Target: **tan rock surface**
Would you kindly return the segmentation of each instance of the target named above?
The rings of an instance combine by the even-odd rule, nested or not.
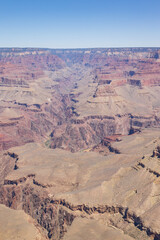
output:
[[[108,227],[102,224],[101,224],[97,221],[92,219],[92,220],[91,220],[79,218],[75,219],[71,227],[63,239],[64,240],[105,240],[112,240],[110,239],[119,240],[132,240],[134,239],[126,235],[121,231],[117,229],[112,227]]]
[[[30,227],[37,235],[37,221],[40,236],[43,228],[47,229],[48,238],[56,240],[63,239],[117,239],[156,240],[160,239],[159,216],[160,189],[159,185],[160,179],[159,152],[160,140],[160,97],[160,72],[159,49],[129,49],[55,50],[25,49],[0,49],[0,151],[0,203],[17,210],[26,223],[31,221]],[[24,214],[20,209],[29,215]]]
[[[0,205],[0,240],[32,240],[46,240],[45,233],[41,231],[39,226],[38,225],[31,217],[24,213],[24,211],[20,210],[16,211],[8,208],[3,205]]]
[[[152,234],[159,234],[159,218],[155,219],[154,214],[159,211],[159,200],[160,189],[158,183],[160,174],[159,167],[159,161],[156,157],[152,157],[153,151],[160,142],[158,129],[147,129],[141,133],[137,133],[125,137],[121,137],[121,141],[112,143],[113,146],[120,150],[120,154],[109,153],[106,157],[97,153],[84,151],[77,153],[71,153],[63,150],[55,149],[48,149],[39,144],[33,143],[27,144],[21,147],[16,147],[8,150],[10,156],[17,156],[16,164],[18,168],[7,175],[4,182],[4,189],[13,186],[14,191],[19,188],[23,189],[29,186],[37,191],[36,195],[44,192],[44,196],[50,199],[51,203],[56,206],[60,206],[71,214],[76,217],[82,214],[90,220],[90,216],[96,219],[96,214],[100,213],[98,222],[104,213],[112,215],[107,217],[111,221],[113,226],[117,226],[131,236],[137,239],[150,239],[146,237],[139,238],[140,234],[134,225],[138,222],[145,228],[149,228]],[[107,237],[112,233],[118,237],[118,232],[113,232],[110,228],[106,231],[101,229],[101,224],[99,221],[100,227],[99,233]],[[127,231],[123,218],[130,222],[134,223],[130,230]],[[114,214],[119,214],[120,220],[123,224],[120,227],[114,218]],[[20,195],[17,195],[17,207],[21,209]],[[71,233],[74,236],[76,228],[80,235],[81,230],[73,226]],[[96,234],[91,230],[91,237],[96,238]],[[152,212],[153,210],[153,217],[148,217]],[[92,230],[92,224],[87,226]],[[136,233],[132,235],[133,228]],[[13,207],[15,207],[16,202],[13,202]],[[155,175],[155,169],[159,176]],[[0,200],[5,204],[5,200]]]

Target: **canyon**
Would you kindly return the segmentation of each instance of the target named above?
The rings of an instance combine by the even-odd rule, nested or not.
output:
[[[117,240],[160,240],[160,232],[160,128],[160,48],[68,49],[0,48],[0,173],[0,240],[6,239],[69,240],[91,239],[96,240],[112,239]]]

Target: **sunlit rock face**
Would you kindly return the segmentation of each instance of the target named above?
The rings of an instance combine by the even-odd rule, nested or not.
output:
[[[159,197],[160,193],[159,183],[160,171],[159,166],[160,148],[160,70],[159,49],[145,48],[127,49],[90,49],[68,50],[30,49],[0,49],[0,185],[0,210],[6,217],[0,219],[4,231],[0,230],[0,238],[11,239],[12,232],[16,240],[27,231],[26,239],[62,239],[66,240],[95,239],[155,240],[160,239]],[[9,225],[5,224],[10,214]]]

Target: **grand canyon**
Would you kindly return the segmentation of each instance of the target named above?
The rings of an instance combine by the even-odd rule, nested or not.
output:
[[[62,240],[160,240],[160,48],[106,48],[84,49],[55,49],[21,48],[0,48],[0,240]]]

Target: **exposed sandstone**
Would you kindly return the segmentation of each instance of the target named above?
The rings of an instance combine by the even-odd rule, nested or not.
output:
[[[3,205],[0,205],[0,239],[10,240],[12,239],[17,240],[19,239],[24,240],[22,239],[29,240],[31,239],[36,240],[47,240],[47,236],[45,231],[42,231],[42,229],[40,227],[31,217],[24,213],[24,211],[20,210],[16,211],[8,208]]]
[[[159,223],[159,179],[160,175],[159,162],[159,140],[160,112],[159,114],[160,74],[159,49],[131,49],[107,49],[55,50],[25,49],[0,50],[0,148],[1,152],[0,159],[1,166],[0,173],[0,202],[5,205],[18,211],[23,210],[31,222],[25,226],[32,226],[30,232],[39,230],[37,237],[43,236],[44,228],[47,232],[47,237],[55,240],[64,239],[85,239],[87,234],[87,239],[100,239],[120,239],[155,240],[160,239]]]
[[[115,233],[111,231],[112,235],[126,237],[136,239],[156,239],[159,235],[158,225],[159,220],[153,223],[153,219],[148,220],[148,214],[154,207],[157,212],[159,208],[158,201],[158,197],[159,188],[154,186],[157,176],[154,172],[154,167],[155,158],[150,157],[151,165],[145,168],[140,166],[139,159],[145,160],[146,159],[142,157],[146,148],[146,156],[151,154],[156,145],[158,140],[153,141],[153,136],[158,138],[159,134],[156,130],[147,130],[142,134],[136,134],[124,137],[114,136],[104,140],[102,143],[107,147],[112,143],[113,147],[120,150],[120,154],[108,153],[108,156],[102,156],[97,153],[90,152],[72,153],[56,149],[48,149],[36,144],[28,144],[22,147],[11,148],[7,155],[16,163],[18,168],[10,171],[5,178],[4,184],[0,190],[0,202],[14,209],[22,209],[40,224],[44,228],[48,231],[48,236],[52,239],[60,239],[65,236],[65,232],[69,230],[68,234],[72,233],[73,229],[77,229],[77,233],[82,230],[78,227],[74,228],[74,219],[81,217],[87,218],[89,223],[91,219],[95,219],[100,229],[96,231],[101,231],[106,218],[108,229],[104,234],[109,234],[111,229],[108,227],[111,225],[118,228]],[[151,201],[153,195],[155,195],[155,202]],[[118,216],[121,226],[116,220]],[[129,228],[125,225],[128,220]],[[94,228],[91,223],[90,229]],[[158,167],[155,171],[159,172]],[[139,147],[137,152],[137,143]],[[146,161],[149,161],[147,156]],[[139,203],[138,199],[142,200]],[[116,218],[113,216],[117,214]]]

